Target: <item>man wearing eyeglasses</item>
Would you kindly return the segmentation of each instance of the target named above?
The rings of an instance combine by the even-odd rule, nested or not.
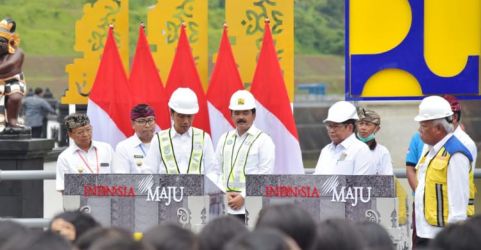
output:
[[[155,131],[155,112],[149,105],[143,104],[138,104],[132,108],[130,115],[133,128],[135,132],[132,136],[118,143],[116,147],[115,154],[114,165],[112,169],[114,173],[141,173],[144,161],[150,148],[150,144]]]
[[[331,143],[325,146],[322,150],[316,166],[314,174],[323,175],[370,175],[374,173],[370,157],[365,157],[371,155],[369,148],[366,144],[358,140],[355,135],[355,123],[359,118],[355,106],[349,102],[343,101],[339,101],[332,105],[329,109],[327,118],[323,121],[326,127]]]
[[[111,173],[112,161],[114,156],[114,152],[111,146],[106,143],[92,140],[92,126],[90,125],[90,121],[87,114],[75,113],[66,117],[64,121],[70,138],[74,142],[71,142],[69,147],[60,154],[57,161],[56,174],[56,189],[62,192],[64,189],[64,174],[96,174]]]

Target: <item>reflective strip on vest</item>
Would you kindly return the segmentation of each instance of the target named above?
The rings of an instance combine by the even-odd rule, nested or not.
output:
[[[451,155],[447,152],[444,145],[428,164],[425,176],[424,199],[424,213],[426,221],[432,226],[443,227],[446,225],[449,213],[447,171]],[[469,174],[469,183],[470,181],[469,190],[469,201],[467,209],[467,215],[470,216],[474,215],[474,197],[476,190],[474,186],[474,175],[472,169]],[[416,167],[417,170],[426,160],[427,152],[420,160]]]
[[[236,153],[234,149],[238,135],[233,131],[227,133],[224,143],[222,153],[223,151],[223,182],[226,183],[227,191],[240,192],[244,188],[246,184],[245,177],[245,168],[247,161],[249,153],[253,144],[260,136],[263,133],[259,130],[257,134],[247,134],[246,138],[242,142],[239,148]]]
[[[162,160],[167,174],[179,174],[180,170],[177,163],[173,147],[171,135],[171,129],[167,129],[157,133],[158,141],[159,139],[159,147]],[[190,174],[200,174],[203,154],[203,148],[204,144],[205,132],[197,128],[193,128],[191,153],[187,173]]]

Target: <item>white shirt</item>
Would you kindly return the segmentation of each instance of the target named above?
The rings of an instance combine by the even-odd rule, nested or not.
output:
[[[390,153],[386,147],[378,143],[377,142],[376,148],[375,146],[374,150],[370,150],[372,155],[372,156],[371,160],[373,164],[372,165],[374,168],[374,174],[379,175],[393,175],[393,172],[392,161]]]
[[[336,146],[332,143],[325,146],[321,151],[319,159],[316,166],[314,174],[321,175],[371,175],[375,174],[372,166],[371,157],[365,157],[372,154],[368,146],[364,143],[358,140],[353,133]]]
[[[181,174],[187,173],[190,158],[192,149],[192,136],[193,130],[191,126],[188,131],[183,134],[178,134],[174,128],[170,130],[175,158]],[[165,167],[162,160],[159,145],[159,138],[156,133],[152,139],[150,148],[144,161],[144,168],[142,169],[142,173],[162,174],[166,173]],[[220,168],[216,160],[212,143],[210,136],[206,132],[204,139],[203,153],[201,165],[201,173],[207,175],[214,180],[217,180],[220,173]]]
[[[245,168],[245,174],[272,174],[274,169],[275,159],[275,146],[270,136],[265,133],[262,133],[257,140],[253,143],[249,152]],[[222,168],[224,179],[223,177],[222,188],[226,189],[226,182],[231,169],[224,169],[223,164],[223,146],[226,139],[227,133],[224,133],[220,138],[216,148],[216,154],[219,164]],[[260,131],[253,125],[240,137],[236,130],[231,131],[230,134],[235,131],[235,135],[238,137],[234,146],[233,153],[237,153],[240,149],[242,143],[237,143],[244,141],[248,134],[256,134]],[[245,206],[243,206],[238,210],[234,210],[226,205],[227,214],[245,214]],[[246,197],[246,191],[244,186],[241,192],[242,197]]]
[[[87,152],[81,149],[74,143],[73,143],[59,155],[56,168],[56,189],[60,191],[64,190],[64,174],[70,174],[77,173],[88,174],[111,173],[112,163],[114,152],[111,146],[107,143],[96,141],[92,141],[91,147],[87,151]]]
[[[115,152],[115,156],[112,171],[114,173],[142,173],[143,163],[145,158],[150,147],[150,143],[143,143],[137,135],[136,133],[130,137],[122,141],[117,144]]]
[[[462,126],[457,126],[453,134],[457,137],[462,144],[468,149],[471,154],[473,158],[472,164],[471,165],[473,170],[475,167],[475,165],[477,157],[477,148],[475,143],[471,138],[461,127]]]
[[[447,223],[452,223],[464,220],[467,218],[467,209],[469,198],[469,172],[470,166],[468,158],[463,153],[456,153],[451,156],[447,170],[448,196],[448,211],[449,211]],[[433,239],[437,233],[441,231],[444,227],[437,227],[429,225],[427,222],[424,215],[424,198],[425,180],[427,165],[446,142],[453,134],[449,133],[443,139],[433,146],[428,146],[428,154],[423,164],[418,167],[418,183],[415,194],[415,217],[417,234],[419,237]]]

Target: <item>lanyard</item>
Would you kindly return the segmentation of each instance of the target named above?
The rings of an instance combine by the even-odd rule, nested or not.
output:
[[[90,171],[92,173],[94,173],[92,169],[89,165],[85,158],[81,155],[79,151],[77,151],[77,153],[83,162]],[[96,158],[96,165],[97,173],[98,175],[99,171],[98,156],[97,149],[94,147]]]
[[[140,144],[139,145],[139,146],[142,152],[144,157],[146,157],[146,153],[143,147],[142,143]]]
[[[235,137],[234,142],[233,148],[231,156],[231,169],[234,169],[235,165],[236,162],[240,151],[241,151],[243,145],[249,135],[247,133],[246,136],[239,147],[236,153],[235,158],[234,157],[235,146],[236,142],[237,136]]]

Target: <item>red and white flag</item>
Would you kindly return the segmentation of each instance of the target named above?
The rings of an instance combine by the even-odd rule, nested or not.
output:
[[[114,149],[118,142],[133,134],[130,119],[131,99],[128,87],[127,78],[118,50],[113,34],[113,28],[110,27],[99,67],[97,71],[96,77],[88,99],[87,114],[89,116],[93,130],[93,139],[109,143]]]
[[[197,95],[199,107],[199,111],[195,116],[193,123],[193,126],[201,129],[210,134],[210,129],[206,95],[205,95],[199,75],[195,66],[194,58],[193,58],[190,45],[186,34],[185,25],[181,25],[181,30],[176,52],[169,75],[166,88],[167,95],[168,99],[176,89],[180,87],[189,88]]]
[[[276,148],[275,165],[274,174],[303,174],[304,170],[302,160],[302,156],[293,114],[274,45],[268,21],[265,21],[265,31],[261,49],[251,88],[251,92],[256,99],[257,111],[255,124],[258,128],[267,133],[272,137]]]
[[[243,85],[232,51],[227,32],[227,26],[224,26],[224,29],[219,49],[215,66],[212,73],[207,94],[208,105],[211,129],[211,134],[214,145],[216,145],[220,136],[224,133],[233,129],[234,125],[232,121],[229,106],[230,98],[235,91],[244,89]]]
[[[168,129],[171,125],[169,111],[167,103],[168,103],[165,90],[154,61],[146,38],[143,23],[139,29],[139,35],[135,55],[129,80],[129,88],[131,93],[133,106],[143,103],[151,106],[155,110],[156,116],[156,123],[160,129]]]

